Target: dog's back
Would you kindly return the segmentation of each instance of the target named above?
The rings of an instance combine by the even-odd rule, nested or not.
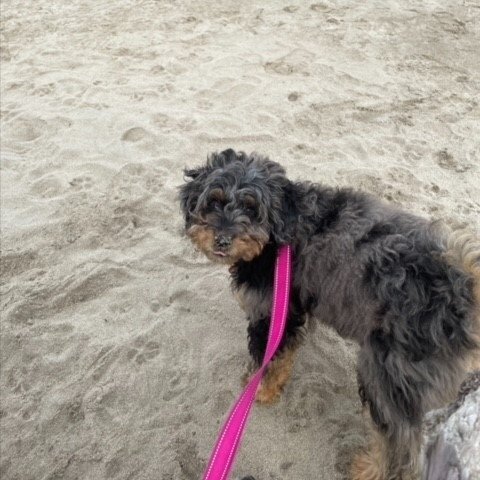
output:
[[[480,242],[474,235],[463,232],[453,232],[432,223],[427,229],[422,226],[404,238],[392,239],[387,248],[396,253],[392,256],[379,256],[368,272],[372,289],[383,310],[377,328],[372,329],[362,347],[359,357],[359,386],[362,399],[369,407],[376,433],[369,453],[358,457],[354,465],[354,479],[363,480],[368,475],[375,479],[409,478],[407,472],[413,474],[417,471],[421,424],[425,412],[453,399],[466,372],[480,368]],[[378,441],[378,432],[383,439]]]

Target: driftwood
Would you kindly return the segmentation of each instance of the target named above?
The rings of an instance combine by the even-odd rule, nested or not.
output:
[[[423,480],[480,480],[480,371],[471,374],[462,385],[458,398],[454,403],[444,408],[430,412],[426,417],[424,435],[425,433],[425,452],[424,457]]]

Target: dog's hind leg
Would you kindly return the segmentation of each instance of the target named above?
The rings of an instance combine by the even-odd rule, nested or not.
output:
[[[424,383],[421,373],[414,376],[407,361],[393,353],[381,348],[377,343],[376,333],[372,332],[371,337],[360,351],[358,369],[359,392],[363,405],[369,409],[372,425],[370,443],[366,451],[357,455],[352,466],[352,476],[354,480],[412,480],[418,478],[420,449],[421,445],[421,424],[425,407],[428,402],[428,393],[424,389]]]
[[[367,427],[368,446],[355,455],[351,467],[351,476],[352,480],[382,480],[386,477],[387,463],[387,456],[385,451],[386,445],[381,435],[378,431],[371,418],[368,409],[368,400],[366,392],[366,388],[360,371],[357,371],[358,392],[362,403],[363,409],[362,413]]]
[[[351,469],[351,476],[352,480],[419,480],[417,456],[420,449],[420,428],[410,428],[405,432],[402,439],[387,435],[387,433],[383,431],[369,419],[369,442],[367,448],[356,455],[353,461]]]
[[[387,445],[383,438],[381,433],[377,430],[369,416],[367,409],[364,409],[364,414],[368,427],[368,444],[367,448],[360,452],[354,457],[351,468],[351,476],[352,480],[384,480],[386,477],[386,473],[388,466],[388,457],[386,449]]]

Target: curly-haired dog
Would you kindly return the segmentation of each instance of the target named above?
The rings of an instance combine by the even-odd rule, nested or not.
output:
[[[477,369],[480,332],[480,244],[472,237],[451,234],[434,223],[387,205],[367,194],[348,189],[336,189],[306,182],[295,183],[288,180],[282,166],[264,157],[227,150],[210,156],[205,166],[184,171],[189,180],[180,189],[181,206],[185,216],[187,235],[208,258],[230,266],[233,287],[248,318],[248,346],[253,361],[259,366],[265,350],[269,325],[274,265],[278,246],[289,243],[293,249],[293,281],[288,323],[281,347],[262,384],[256,400],[267,403],[276,400],[290,375],[296,350],[300,342],[307,317],[315,317],[336,329],[340,335],[357,340],[361,348],[358,360],[358,379],[360,396],[372,419],[372,437],[369,449],[356,457],[352,467],[352,478],[377,480],[414,478],[418,469],[421,423],[423,413],[454,396],[466,371],[473,366]]]

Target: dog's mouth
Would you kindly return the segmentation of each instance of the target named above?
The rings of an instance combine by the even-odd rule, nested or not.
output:
[[[210,250],[209,254],[206,255],[213,261],[221,264],[225,264],[229,265],[233,263],[238,259],[234,258],[230,252],[221,250]]]

